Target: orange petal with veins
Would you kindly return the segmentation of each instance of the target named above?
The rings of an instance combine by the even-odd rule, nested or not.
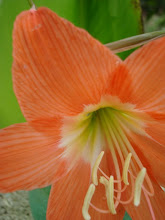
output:
[[[120,98],[122,102],[128,102],[136,105],[136,108],[148,113],[157,120],[161,121],[165,121],[165,88],[164,84],[165,80],[165,76],[164,72],[165,66],[165,37],[164,37],[157,40],[155,40],[138,49],[129,56],[124,62],[119,64],[119,65],[115,70],[110,76],[108,82],[108,88],[107,93],[116,96]]]
[[[129,70],[132,81],[133,94],[131,96],[129,102],[136,104],[137,108],[149,113],[153,117],[158,120],[165,120],[165,88],[164,84],[165,80],[165,76],[164,72],[165,68],[165,37],[164,37],[157,40],[155,40],[149,43],[132,53],[124,62]],[[123,86],[125,89],[125,96],[128,95],[127,91],[127,87],[129,82],[126,82]]]
[[[90,165],[86,164],[82,161],[78,161],[78,162],[72,170],[65,176],[60,180],[54,184],[52,186],[48,203],[47,218],[47,220],[51,220],[54,219],[58,220],[65,219],[83,219],[82,214],[82,208],[84,199],[90,183]]]
[[[65,174],[67,170],[67,166],[66,161],[62,157],[64,149],[59,149],[57,143],[59,130],[56,130],[56,135],[53,137],[46,137],[41,133],[37,132],[31,127],[27,123],[23,123],[10,126],[0,131],[0,192],[9,192],[19,190],[31,190],[37,188],[48,186],[58,180],[61,176]]]
[[[159,184],[165,187],[165,175],[163,175],[165,170],[165,147],[146,137],[135,135],[137,134],[131,134],[132,144],[142,163],[145,168],[146,166],[148,173],[152,176],[154,176]]]
[[[30,126],[31,126],[37,131],[43,134],[43,135],[55,137],[54,136],[56,137],[56,142],[59,141],[60,141],[61,137],[61,132],[60,134],[61,130],[60,129],[62,126],[63,125],[62,118],[58,117],[54,117],[52,118],[46,118],[41,120],[37,120],[31,121],[29,122]]]
[[[153,179],[152,183],[155,191],[155,195],[153,197],[149,197],[151,204],[156,220],[161,220],[165,219],[165,211],[164,207],[165,199],[165,193],[155,181]],[[144,194],[142,190],[141,197],[141,201],[139,206],[137,207],[132,203],[130,203],[126,205],[124,205],[124,207],[132,219],[148,220],[152,219],[148,204],[146,201]]]
[[[93,38],[85,31],[76,27],[65,19],[61,18],[47,8],[38,8],[40,9],[22,12],[17,18],[14,25],[13,38],[13,56],[14,60],[12,70],[13,74],[14,90],[24,115],[27,120],[35,120],[54,117],[56,115],[75,115],[84,109],[84,105],[96,103],[100,100],[101,95],[104,94],[107,86],[107,80],[109,76],[120,62],[120,59],[99,42]]]
[[[146,130],[147,133],[156,141],[162,145],[165,146],[165,123],[163,122],[159,122],[157,121],[152,124],[148,124],[148,125],[145,130]]]

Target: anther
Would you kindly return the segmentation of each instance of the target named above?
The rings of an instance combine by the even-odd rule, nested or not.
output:
[[[142,186],[145,176],[146,172],[146,168],[142,168],[140,172],[139,172],[135,181],[135,185],[134,198],[134,205],[137,206],[140,204],[141,190]]]
[[[86,194],[86,196],[85,196],[83,205],[82,210],[82,214],[85,220],[90,220],[91,218],[88,212],[89,207],[90,203],[91,200],[95,191],[95,186],[94,184],[90,184],[90,185]]]
[[[114,178],[115,177],[111,176],[110,175],[109,182],[105,177],[101,176],[99,181],[105,186],[106,193],[107,203],[109,210],[112,214],[116,214],[116,212],[114,202]]]
[[[102,151],[97,158],[92,170],[92,180],[95,185],[98,185],[98,181],[97,174],[98,168],[102,159],[103,155],[104,155],[104,151]]]
[[[108,183],[107,192],[107,201],[108,207],[110,211],[112,214],[116,214],[116,212],[114,202],[114,177],[112,176],[111,175]]]
[[[127,156],[124,164],[122,178],[123,182],[127,185],[129,185],[128,178],[128,170],[130,163],[132,155],[132,153],[129,153],[128,156]]]

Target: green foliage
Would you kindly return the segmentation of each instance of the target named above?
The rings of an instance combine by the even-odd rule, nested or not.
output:
[[[21,11],[26,9],[28,6],[27,1],[23,2],[22,0],[10,1],[9,1],[4,0],[0,1],[0,26],[1,30],[0,39],[0,101],[1,99],[0,106],[0,126],[1,128],[12,124],[17,123],[24,121],[24,119],[21,112],[13,91],[11,72],[12,60],[12,35],[13,23],[16,17]]]
[[[139,0],[67,0],[36,0],[35,2],[37,6],[46,6],[72,22],[76,25],[86,29],[86,30],[103,43],[106,43],[142,33],[141,14],[141,10],[139,4]],[[21,11],[29,9],[28,0],[0,0],[0,28],[1,26],[0,45],[0,86],[0,125],[2,128],[11,124],[23,122],[25,120],[21,112],[12,89],[12,79],[11,75],[12,57],[12,35],[13,23],[16,17]],[[50,188],[46,188],[44,189],[38,189],[30,192],[30,202],[34,218],[37,220],[45,220],[47,202]],[[131,52],[126,52],[120,56],[124,58]],[[127,216],[123,219],[128,219]]]
[[[146,20],[144,25],[144,29],[146,33],[149,32],[151,32],[157,30],[165,30],[165,14],[161,14],[163,15],[155,15],[151,16],[148,20]]]
[[[143,9],[143,11],[147,17],[147,18],[151,17],[154,14],[163,14],[164,11],[165,13],[165,1],[163,0],[141,0],[141,5]]]
[[[124,218],[122,219],[125,220],[131,220],[131,218],[126,211]]]
[[[46,214],[48,199],[51,187],[47,187],[42,189],[37,189],[29,192],[29,197],[30,205],[33,217],[35,218],[33,219],[40,220],[45,220],[46,218]]]

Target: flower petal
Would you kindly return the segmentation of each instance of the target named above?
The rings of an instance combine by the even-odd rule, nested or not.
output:
[[[47,215],[47,220],[51,220],[54,219],[58,220],[65,219],[82,219],[82,208],[84,199],[90,183],[90,168],[89,164],[85,164],[83,161],[79,161],[77,165],[64,177],[53,185],[51,189],[50,198],[49,196]]]
[[[165,119],[165,80],[165,73],[164,75],[165,67],[165,37],[155,40],[151,42],[132,53],[125,61],[126,66],[129,70],[132,81],[132,87],[134,92],[130,98],[130,102],[137,105],[137,108],[142,109],[151,114],[155,118],[160,120]],[[126,92],[127,86],[129,82],[125,82],[123,86]]]
[[[124,103],[130,102],[130,98],[133,92],[132,83],[132,79],[128,69],[124,63],[120,63],[116,68],[114,72],[111,75],[108,80],[108,85],[106,93],[112,95],[112,96],[116,96]]]
[[[154,176],[159,184],[165,187],[165,177],[164,173],[165,169],[165,147],[163,146],[162,146],[153,140],[146,137],[135,135],[137,134],[132,134],[131,137],[132,141],[133,141],[132,145],[134,146],[136,152],[141,160],[141,161],[143,164],[143,166],[147,168],[147,172]]]
[[[107,80],[109,76],[120,62],[120,59],[88,34],[87,32],[81,29],[77,28],[69,22],[59,17],[49,9],[45,8],[40,8],[36,10],[32,10],[21,13],[17,18],[14,26],[13,39],[14,43],[13,44],[14,49],[13,52],[14,61],[12,70],[14,83],[14,89],[20,105],[25,117],[30,120],[53,117],[55,114],[62,115],[74,115],[82,111],[85,105],[99,102],[101,96],[105,91],[107,84]]]
[[[155,219],[157,219],[161,220],[165,219],[165,211],[164,207],[165,197],[165,193],[156,182],[152,181],[153,186],[155,191],[155,195],[152,197],[150,197],[151,204],[155,215]],[[141,194],[141,201],[139,206],[137,207],[134,206],[133,203],[128,203],[130,204],[124,205],[124,206],[126,210],[132,219],[134,219],[147,220],[152,219],[150,211],[143,192]]]
[[[109,79],[108,83],[109,85],[107,92],[109,94],[117,96],[121,99],[122,102],[128,102],[136,105],[137,108],[149,113],[152,117],[158,120],[165,120],[165,83],[164,85],[165,80],[165,76],[164,72],[165,68],[165,37],[153,41],[142,47],[134,52],[122,63],[120,63]]]
[[[148,125],[148,127],[146,127],[146,132],[155,140],[162,145],[165,146],[165,123],[161,122],[163,123],[158,122],[154,122],[151,126],[151,124]]]
[[[59,132],[57,129],[55,138],[43,136],[43,134],[36,131],[26,123],[21,124],[16,124],[1,130],[0,133],[0,192],[9,192],[22,189],[26,190],[30,190],[36,188],[43,187],[51,184],[54,182],[66,172],[67,166],[65,161],[61,157],[64,149],[58,149],[57,145]]]
[[[60,129],[62,126],[63,125],[62,118],[58,117],[55,117],[51,118],[46,118],[41,120],[37,120],[31,121],[29,122],[30,126],[31,126],[37,131],[41,133],[43,133],[43,135],[56,137],[56,139],[60,141],[61,137],[61,132],[60,134],[61,130]]]

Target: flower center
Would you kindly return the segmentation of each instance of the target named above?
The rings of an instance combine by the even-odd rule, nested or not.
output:
[[[110,96],[106,96],[101,99],[99,104],[94,105],[90,105],[84,108],[83,112],[76,116],[70,117],[66,117],[63,122],[62,135],[60,147],[67,147],[66,153],[68,156],[74,157],[74,161],[77,158],[82,157],[93,166],[100,152],[103,150],[109,149],[114,156],[116,150],[119,155],[124,154],[125,158],[130,150],[131,149],[126,149],[125,145],[129,145],[124,142],[128,142],[126,135],[129,131],[132,131],[142,135],[146,135],[144,128],[145,124],[143,120],[144,115],[140,112],[134,109],[134,106],[130,104],[124,104],[120,102],[120,100],[115,97]]]
[[[83,157],[85,161],[90,162],[92,167],[92,182],[86,195],[82,211],[85,219],[90,219],[88,212],[89,205],[90,205],[99,212],[116,214],[116,209],[120,203],[125,204],[130,203],[133,199],[135,207],[140,204],[141,190],[143,191],[149,206],[151,213],[153,213],[149,198],[148,197],[153,195],[154,191],[149,177],[134,149],[129,138],[131,133],[136,133],[147,137],[145,130],[145,121],[149,120],[145,114],[135,109],[133,105],[127,103],[125,104],[121,103],[118,98],[110,96],[104,96],[98,105],[90,105],[84,108],[84,111],[77,116],[65,118],[62,132],[61,147],[66,147],[66,156],[72,158],[72,161],[76,161],[79,157]],[[102,210],[94,206],[91,201],[95,188],[98,184],[103,184],[105,187],[106,196],[107,200],[108,210]],[[104,153],[105,152],[109,151],[111,155],[115,171],[115,176],[111,175],[109,176],[102,171],[99,167]],[[121,195],[127,188],[130,184],[131,196],[127,201],[121,201]],[[98,180],[97,175],[98,169],[101,174],[99,181]],[[154,220],[154,214],[152,216]]]

